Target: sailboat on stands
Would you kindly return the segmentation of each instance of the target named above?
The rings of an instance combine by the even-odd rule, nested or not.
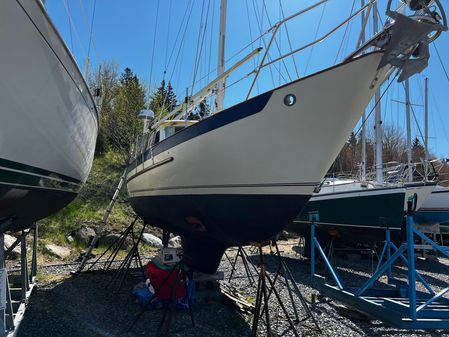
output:
[[[0,56],[0,71],[2,78],[0,85],[0,216],[1,230],[16,230],[30,226],[36,221],[48,216],[62,208],[75,198],[86,180],[92,165],[98,128],[98,114],[94,100],[86,83],[74,59],[53,24],[40,0],[0,1],[0,40],[3,46]]]
[[[272,30],[273,35],[255,72],[255,77],[246,100],[197,122],[189,122],[182,128],[170,124],[169,120],[181,120],[188,115],[188,110],[221,85],[228,74],[224,72],[196,95],[190,97],[191,104],[177,108],[163,119],[154,121],[144,152],[139,153],[129,167],[127,185],[132,207],[146,222],[183,236],[184,260],[192,269],[210,273],[215,272],[225,250],[229,247],[267,240],[279,232],[301,212],[334,159],[365,108],[378,88],[397,67],[404,78],[413,74],[412,63],[423,61],[419,56],[409,59],[418,46],[426,47],[428,33],[444,31],[445,27],[435,16],[424,14],[425,20],[391,11],[389,4],[387,14],[393,19],[378,33],[342,63],[253,97],[251,91],[260,71],[266,64],[266,56],[280,26],[326,2],[322,1],[277,23]],[[371,2],[352,15],[342,25],[371,7]],[[367,49],[373,50],[363,55]],[[413,31],[412,35],[404,34]]]

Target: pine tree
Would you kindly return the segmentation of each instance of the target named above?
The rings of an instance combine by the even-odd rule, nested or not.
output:
[[[138,117],[138,115],[145,105],[145,89],[140,83],[138,77],[128,68],[126,68],[121,76],[114,101],[113,108],[108,119],[108,133],[111,145],[122,154],[124,162],[128,163],[131,157],[131,153],[137,137],[140,133],[142,129],[142,122]]]
[[[421,143],[417,137],[416,137],[413,142],[412,147],[412,159],[415,163],[420,161],[424,159],[425,157],[425,151],[424,147]]]
[[[189,119],[192,120],[199,120],[204,118],[209,115],[211,110],[210,106],[206,100],[204,100],[199,103],[199,104],[189,115]]]
[[[177,99],[173,89],[170,82],[166,85],[165,80],[163,80],[160,85],[156,90],[150,97],[149,109],[155,112],[155,115],[159,118],[163,117],[175,108],[177,103]]]

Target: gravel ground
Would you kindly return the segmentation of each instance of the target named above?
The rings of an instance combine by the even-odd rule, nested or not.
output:
[[[115,293],[114,287],[106,288],[114,273],[97,271],[75,275],[69,275],[74,266],[54,266],[41,269],[41,278],[47,280],[38,284],[37,288],[30,298],[30,303],[18,333],[18,337],[63,336],[87,337],[94,336],[155,336],[162,314],[161,310],[147,311],[133,327],[128,331],[140,308],[131,295],[132,287],[140,281],[136,271],[127,278],[120,292]],[[195,328],[192,326],[188,312],[180,311],[175,313],[169,336],[249,336],[251,332],[251,317],[240,313],[229,303],[217,300],[194,305]],[[300,336],[408,336],[449,336],[449,331],[411,331],[392,328],[378,321],[361,321],[340,316],[336,311],[334,302],[318,296],[319,301],[310,306],[319,325],[322,330],[322,334],[317,334],[310,319],[297,326]],[[292,272],[294,280],[301,290],[304,297],[310,303],[312,295],[317,296],[318,292],[311,287],[309,265],[295,251],[296,247],[291,242],[281,242],[280,247],[285,261]],[[336,256],[334,260],[339,267],[339,274],[351,285],[359,285],[367,278],[372,266],[369,258],[361,259]],[[449,262],[443,258],[433,262],[418,260],[417,267],[429,283],[437,290],[444,288],[449,279]],[[270,296],[270,312],[272,323],[272,329],[278,336],[294,336],[280,307],[274,296]],[[256,290],[251,287],[240,259],[238,259],[237,269],[231,282],[246,298],[254,301]],[[289,300],[287,288],[281,281],[277,282],[279,294],[289,313],[293,315],[293,308]],[[267,251],[264,258],[268,272],[274,273],[278,265],[278,259]],[[230,275],[231,265],[225,257],[220,267],[225,273],[225,279]],[[406,269],[397,267],[393,272],[398,278],[406,277]],[[257,264],[258,256],[252,254],[250,249],[246,249],[251,263]],[[306,317],[302,306],[296,301],[300,317]],[[259,335],[266,335],[264,324],[260,324]],[[227,253],[232,261],[235,254],[235,249]]]

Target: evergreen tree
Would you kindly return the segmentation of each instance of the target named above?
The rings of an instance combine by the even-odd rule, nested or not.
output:
[[[124,163],[128,163],[131,157],[133,148],[137,137],[141,132],[142,128],[142,122],[138,117],[139,112],[145,107],[145,89],[140,83],[136,75],[127,67],[121,76],[114,101],[113,108],[108,119],[108,132],[111,145],[122,154]]]
[[[149,109],[155,112],[156,117],[161,118],[171,111],[176,107],[177,103],[177,99],[173,89],[170,82],[166,85],[165,80],[163,80],[160,85],[156,90],[150,97]]]
[[[420,143],[419,139],[416,137],[413,142],[412,145],[412,161],[416,163],[424,159],[425,157],[425,150],[424,146]]]
[[[192,120],[199,120],[204,118],[209,115],[211,110],[210,106],[206,100],[204,100],[199,103],[199,104],[189,115],[189,119]]]

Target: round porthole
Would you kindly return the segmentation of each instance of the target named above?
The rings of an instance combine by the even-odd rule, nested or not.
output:
[[[284,104],[288,106],[293,106],[296,102],[296,96],[292,94],[289,94],[284,97]]]

